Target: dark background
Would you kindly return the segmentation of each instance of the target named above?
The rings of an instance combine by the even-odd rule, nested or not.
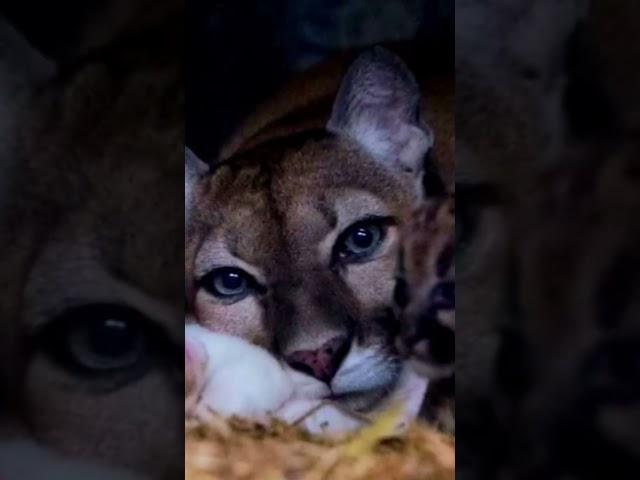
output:
[[[453,54],[454,0],[272,0],[265,2],[250,0],[219,1],[203,0],[187,0],[186,5],[187,17],[185,62],[186,74],[186,143],[207,162],[214,159],[222,141],[233,129],[235,124],[292,73],[313,65],[340,51],[361,48],[384,41],[439,42]],[[20,2],[4,2],[0,7],[0,13],[17,27],[40,50],[62,62],[70,63],[87,53],[88,37],[109,21],[108,13],[125,2],[117,0],[39,2],[35,0],[24,0]]]
[[[453,48],[453,24],[454,0],[277,0],[262,2],[242,0],[230,2],[224,1],[188,0],[187,5],[187,49],[186,53],[187,85],[186,137],[188,145],[205,160],[212,161],[223,138],[231,132],[235,123],[293,72],[304,69],[342,50],[364,47],[381,41],[422,41],[434,37]]]
[[[40,50],[52,56],[61,56],[78,42],[82,26],[90,19],[104,8],[110,0],[98,0],[91,2],[87,2],[80,0],[64,0],[57,2],[40,2],[31,0],[16,2],[3,2],[0,6],[0,13],[26,35],[32,43]]]

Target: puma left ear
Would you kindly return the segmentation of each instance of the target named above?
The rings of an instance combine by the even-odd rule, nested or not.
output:
[[[405,172],[410,172],[417,175],[421,173],[424,156],[433,145],[433,136],[431,130],[420,122],[420,91],[414,76],[400,59],[383,47],[375,47],[359,56],[348,71],[339,90],[327,128],[331,132],[351,138],[357,142],[376,159],[387,166]]]
[[[188,222],[189,216],[192,207],[194,190],[196,185],[201,178],[208,173],[209,169],[208,165],[197,157],[194,152],[187,147],[185,147],[185,226]]]

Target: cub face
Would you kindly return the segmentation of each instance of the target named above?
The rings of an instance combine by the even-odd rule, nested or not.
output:
[[[454,331],[455,327],[455,268],[454,253],[455,231],[455,201],[452,195],[445,199],[439,199],[426,202],[415,211],[411,221],[403,233],[402,250],[405,285],[396,300],[404,304],[402,315],[403,325],[403,343],[420,364],[429,378],[447,376],[453,373],[453,366],[455,355]]]
[[[396,288],[396,301],[401,321],[401,331],[396,341],[398,348],[409,360],[417,373],[429,379],[429,389],[421,412],[423,416],[434,424],[451,433],[455,433],[455,379],[454,375],[455,357],[455,261],[454,257],[455,233],[455,201],[454,194],[430,198],[417,208],[402,233],[402,276]]]
[[[187,153],[187,181],[186,292],[190,309],[200,323],[216,331],[237,335],[273,350],[293,367],[308,374],[308,379],[326,384],[328,394],[354,408],[370,409],[394,386],[402,366],[390,342],[395,323],[392,307],[397,270],[399,228],[406,223],[419,197],[418,186],[425,155],[433,144],[431,131],[419,120],[419,90],[412,75],[397,57],[379,48],[362,54],[346,73],[325,128],[264,141],[218,165],[212,172],[201,176],[203,167],[195,157]]]

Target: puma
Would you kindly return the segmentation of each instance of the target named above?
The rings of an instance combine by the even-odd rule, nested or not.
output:
[[[105,464],[155,478],[175,478],[183,475],[183,433],[181,422],[183,323],[182,258],[182,152],[184,140],[182,57],[182,23],[159,27],[159,32],[123,38],[88,57],[77,57],[72,66],[46,58],[0,19],[0,189],[0,295],[0,456],[7,458],[24,451],[23,466],[0,461],[0,477],[9,478],[16,471],[35,479],[28,468],[40,461],[53,466],[46,472],[70,476],[76,461]],[[59,455],[66,461],[54,469]],[[53,449],[52,458],[39,451]]]
[[[386,49],[376,47],[360,54],[347,70],[341,61],[294,80],[253,114],[223,148],[219,159],[209,167],[187,149],[185,165],[186,227],[185,284],[188,314],[210,331],[237,336],[266,349],[298,373],[296,388],[333,400],[341,408],[362,413],[371,412],[396,390],[407,363],[393,346],[399,323],[394,310],[394,295],[399,269],[400,233],[424,198],[425,172],[434,166],[427,159],[437,158],[443,178],[452,172],[453,124],[453,75],[435,69],[419,83],[400,58]]]

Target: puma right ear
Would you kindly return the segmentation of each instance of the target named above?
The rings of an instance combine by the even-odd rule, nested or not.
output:
[[[189,215],[192,208],[194,191],[199,180],[209,172],[209,166],[197,157],[194,152],[187,147],[185,147],[185,225],[188,223]]]
[[[359,56],[348,71],[339,90],[327,128],[331,132],[351,138],[357,142],[378,161],[391,168],[419,175],[422,170],[424,156],[433,145],[433,136],[431,130],[420,122],[420,91],[415,78],[403,62],[396,56],[382,47],[375,47]]]

